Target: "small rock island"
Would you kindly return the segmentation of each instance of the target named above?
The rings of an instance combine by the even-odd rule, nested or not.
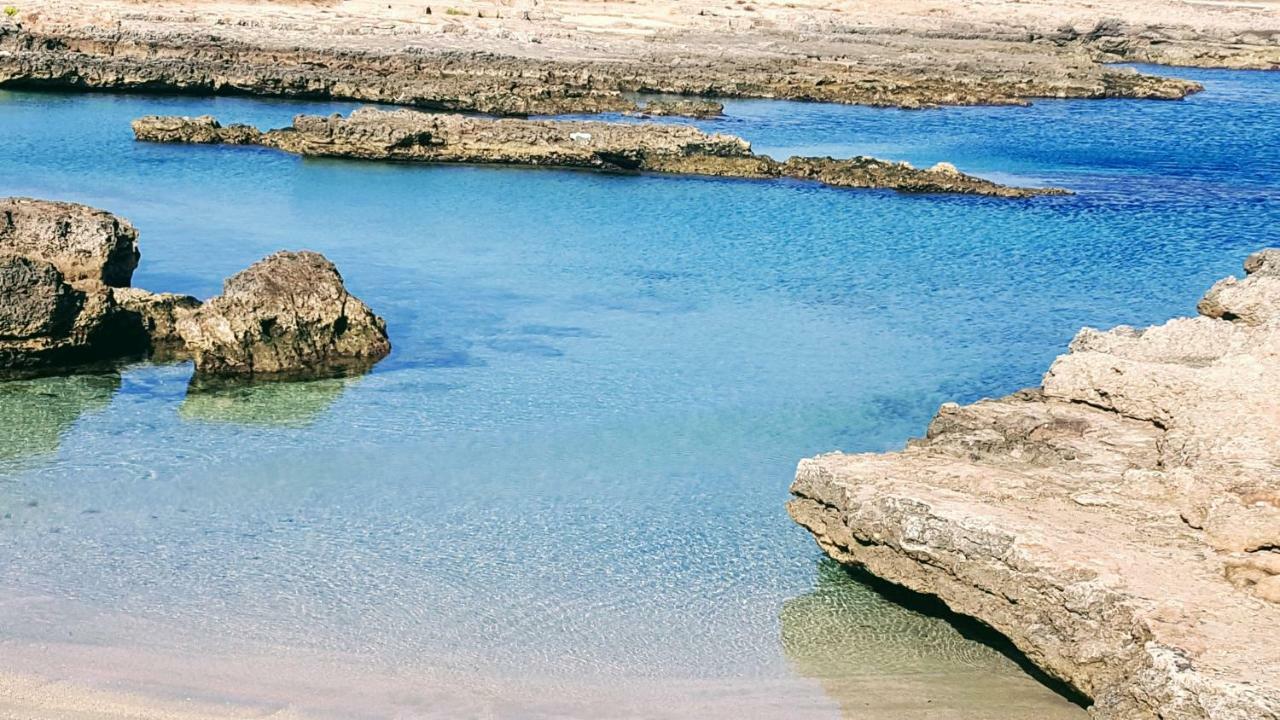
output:
[[[291,127],[266,131],[240,124],[224,126],[212,117],[144,117],[133,121],[134,136],[140,141],[168,143],[258,145],[306,156],[435,163],[491,164],[755,179],[800,179],[840,188],[879,188],[911,193],[953,193],[1015,198],[1069,194],[1063,189],[1010,187],[960,172],[945,162],[928,169],[867,157],[847,159],[796,157],[783,161],[753,153],[748,142],[732,135],[709,134],[691,126],[583,121],[500,119],[367,107],[354,110],[348,117],[297,115]]]

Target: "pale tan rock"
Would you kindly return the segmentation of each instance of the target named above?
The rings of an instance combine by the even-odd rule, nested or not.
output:
[[[1226,319],[1254,325],[1280,320],[1280,252],[1268,250],[1251,255],[1245,262],[1246,277],[1242,280],[1230,277],[1216,283],[1200,302],[1198,308],[1201,314],[1209,317]]]
[[[1034,663],[1093,698],[1092,714],[1102,719],[1280,719],[1280,606],[1260,601],[1276,599],[1280,515],[1280,323],[1218,316],[1174,320],[1152,329],[1083,330],[1044,377],[1043,388],[965,407],[943,406],[926,436],[897,454],[824,455],[800,462],[789,511],[834,559],[865,566],[881,577],[942,598],[954,610],[977,617],[1010,637]],[[1270,272],[1276,253],[1251,256],[1249,281]],[[1252,307],[1260,318],[1273,310],[1265,293]]]
[[[1263,599],[1273,603],[1280,603],[1280,575],[1272,575],[1257,582],[1253,589],[1254,594]]]
[[[1274,68],[1280,65],[1276,13],[1268,4],[1150,0],[1101,5],[1080,0],[950,3],[927,0],[800,2],[765,0],[739,5],[713,0],[607,3],[584,0],[547,0],[531,11],[495,6],[492,0],[455,0],[444,13],[432,0],[347,0],[337,3],[80,0],[28,0],[21,4],[20,20],[0,36],[0,81],[57,86],[330,97],[420,106],[427,109],[522,115],[636,110],[631,93],[775,98],[915,107],[960,104],[1026,104],[1032,98],[1085,97],[1180,98],[1200,88],[1195,82],[1155,76],[1103,63],[1131,61],[1224,67]]]

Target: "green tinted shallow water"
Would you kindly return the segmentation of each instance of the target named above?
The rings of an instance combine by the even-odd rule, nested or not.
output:
[[[308,161],[259,149],[135,145],[127,121],[147,113],[216,114],[224,120],[282,126],[294,112],[344,110],[350,106],[211,99],[0,93],[0,192],[77,200],[123,213],[143,231],[137,285],[210,296],[224,277],[277,248],[319,249],[339,265],[353,290],[387,318],[396,351],[370,375],[355,379],[188,394],[189,366],[133,366],[111,375],[0,384],[0,668],[154,693],[230,700],[339,716],[424,716],[1069,717],[1081,713],[992,649],[968,639],[944,621],[902,609],[828,564],[781,508],[797,458],[827,450],[886,450],[921,432],[935,406],[1031,386],[1079,325],[1145,324],[1190,311],[1198,294],[1255,248],[1277,243],[1280,82],[1272,74],[1195,72],[1209,90],[1185,103],[1045,102],[1034,107],[905,112],[767,102],[729,103],[729,118],[703,125],[743,135],[765,152],[873,153],[923,164],[942,160],[1009,180],[1069,186],[1078,195],[1024,202],[834,190],[799,184]]]

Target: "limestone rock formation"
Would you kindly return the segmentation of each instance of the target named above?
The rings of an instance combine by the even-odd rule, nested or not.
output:
[[[647,102],[637,110],[631,111],[625,114],[643,117],[653,117],[676,116],[703,119],[713,118],[722,116],[724,112],[723,104],[712,100],[696,99],[678,99],[674,100],[652,100]]]
[[[223,294],[206,305],[191,296],[154,292],[128,286],[138,261],[137,232],[127,222],[108,213],[76,204],[19,198],[0,198],[0,376],[8,377],[66,372],[128,358],[195,359],[197,379],[218,376],[303,377],[367,368],[390,352],[384,322],[347,292],[334,265],[316,253],[278,253],[227,280]],[[205,137],[233,129],[200,119],[191,126]]]
[[[0,373],[7,375],[36,374],[56,369],[89,365],[141,353],[146,341],[132,318],[114,300],[112,288],[91,282],[73,286],[52,262],[15,255],[2,255],[0,259]]]
[[[204,115],[196,118],[151,116],[135,120],[133,124],[136,133],[141,134],[156,142],[177,142],[197,144],[257,144],[261,138],[261,133],[250,126],[240,124],[223,127],[213,116]]]
[[[146,117],[133,121],[136,139],[155,142],[258,144],[302,155],[440,163],[498,164],[540,167],[565,167],[612,171],[636,171],[760,179],[788,177],[816,181],[837,187],[884,188],[907,192],[949,192],[1012,198],[1065,194],[1060,188],[1014,188],[962,173],[947,165],[925,170],[867,157],[838,160],[830,158],[792,158],[784,163],[752,152],[749,142],[731,135],[706,133],[688,125],[494,119],[406,110],[387,111],[366,106],[347,116],[296,116],[292,127],[262,132],[242,125],[223,127],[212,118]]]
[[[433,110],[525,115],[637,110],[631,93],[768,98],[913,107],[965,104],[1025,104],[1035,97],[1107,97],[1180,98],[1200,88],[1195,82],[1148,75],[1098,62],[1137,61],[1267,68],[1280,64],[1273,14],[1216,3],[1210,8],[1150,0],[1137,7],[1070,2],[932,6],[928,3],[880,3],[851,15],[841,7],[777,2],[730,7],[712,2],[591,4],[590,15],[603,23],[582,24],[582,3],[542,3],[538,11],[526,12],[465,0],[472,8],[425,14],[421,2],[355,3],[140,3],[123,0],[27,0],[15,22],[0,22],[0,85],[321,97],[407,105]],[[1131,22],[1106,22],[1115,13],[1131,18]]]
[[[0,253],[15,254],[48,261],[57,266],[66,281],[72,283],[89,280],[120,288],[129,285],[140,256],[137,244],[137,231],[126,221],[104,211],[77,204],[21,198],[0,198]]]
[[[1280,507],[1280,295],[1275,292],[1277,250],[1267,250],[1248,259],[1246,279],[1221,281],[1201,302],[1202,317],[1177,319],[1142,331],[1123,326],[1106,332],[1084,329],[1046,374],[1042,388],[964,407],[944,404],[924,437],[896,454],[824,455],[800,462],[788,509],[830,556],[915,590],[938,596],[956,611],[976,617],[1008,636],[1033,662],[1092,698],[1095,717],[1152,720],[1156,718],[1255,720],[1280,718]]]
[[[177,329],[195,363],[197,376],[285,377],[310,376],[366,369],[389,353],[390,345],[383,320],[347,291],[335,266],[320,254],[305,252],[278,252],[225,281],[223,293],[177,321]]]
[[[133,315],[148,339],[150,354],[161,359],[179,357],[185,354],[185,344],[177,329],[179,321],[189,315],[201,306],[200,301],[191,296],[169,293],[154,293],[138,288],[118,288],[112,293],[123,310]]]

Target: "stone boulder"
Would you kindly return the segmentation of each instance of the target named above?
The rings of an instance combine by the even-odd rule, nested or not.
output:
[[[320,376],[365,370],[389,353],[390,346],[384,321],[347,290],[335,266],[320,254],[305,251],[276,253],[225,281],[223,293],[176,321],[176,328],[194,362],[197,376],[284,377]]]
[[[123,310],[115,301],[112,288],[88,282],[84,288],[71,285],[55,265],[47,261],[12,255],[0,256],[0,373],[11,376],[44,373],[68,368],[84,366],[144,354],[146,338],[133,315]]]
[[[56,266],[67,282],[95,281],[111,286],[123,287],[129,285],[140,256],[137,243],[137,231],[126,221],[104,211],[77,204],[22,198],[0,198],[0,253],[17,255],[49,262]]]

